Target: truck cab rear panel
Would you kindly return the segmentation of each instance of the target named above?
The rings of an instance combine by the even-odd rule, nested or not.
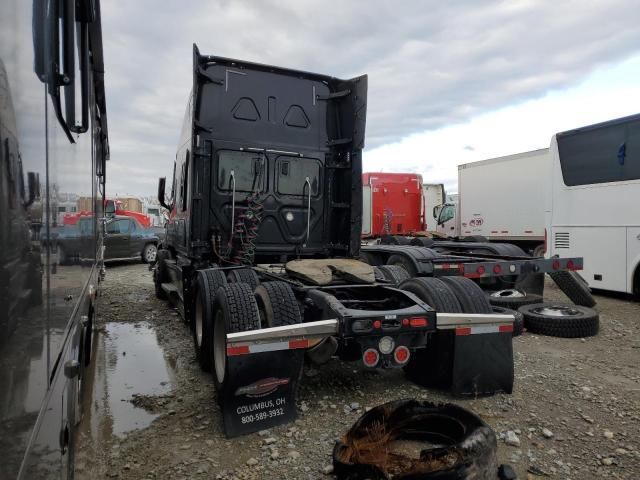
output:
[[[203,257],[219,263],[223,259],[233,262],[257,261],[271,262],[296,257],[354,256],[358,253],[361,222],[361,192],[359,188],[366,108],[367,76],[342,81],[333,77],[201,54],[194,45],[193,66],[193,87],[183,126],[181,141],[176,158],[171,210],[168,229],[169,243],[175,250],[191,257]]]

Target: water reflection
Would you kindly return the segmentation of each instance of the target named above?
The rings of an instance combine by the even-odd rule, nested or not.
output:
[[[110,323],[105,325],[104,332],[100,337],[97,353],[92,396],[94,400],[86,424],[90,429],[96,443],[100,440],[99,436],[122,436],[134,430],[148,426],[159,415],[133,404],[134,397],[141,398],[166,394],[171,390],[174,377],[174,368],[166,362],[155,332],[147,322],[135,323]]]

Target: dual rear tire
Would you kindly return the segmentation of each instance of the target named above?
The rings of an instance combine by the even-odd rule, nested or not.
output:
[[[263,328],[302,323],[302,317],[297,300],[289,284],[279,281],[259,283],[254,271],[250,269],[242,269],[232,270],[226,277],[221,269],[207,269],[198,272],[196,282],[196,294],[192,329],[195,353],[199,366],[206,372],[212,371],[219,402],[223,399],[229,376],[229,369],[227,359],[227,334],[255,330]],[[236,280],[257,280],[250,283]],[[246,275],[250,271],[255,277]]]
[[[213,367],[213,376],[219,401],[223,398],[228,376],[227,347],[226,334],[260,329],[260,317],[257,304],[250,285],[243,283],[231,283],[218,288],[215,299],[216,303],[212,320],[213,330],[210,345],[211,358]]]
[[[492,313],[492,308],[480,287],[471,280],[464,277],[416,277],[402,283],[400,288],[413,294],[439,312],[446,313]],[[432,338],[431,345],[425,349],[417,350],[411,357],[405,371],[409,377],[418,384],[429,387],[445,388],[451,384],[454,346],[454,332],[448,331],[439,333]]]
[[[194,349],[197,361],[202,370],[209,372],[212,368],[213,319],[218,304],[217,297],[217,289],[227,285],[227,280],[222,271],[214,269],[198,270],[196,281],[196,293],[193,312],[192,323],[192,333],[194,345]]]

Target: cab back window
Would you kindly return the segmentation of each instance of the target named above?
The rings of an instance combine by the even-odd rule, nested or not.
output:
[[[262,191],[264,190],[267,167],[267,159],[263,154],[259,153],[228,150],[219,151],[218,158],[218,176],[217,185],[220,190],[227,191],[233,191],[233,177],[235,180],[235,191],[251,192],[255,190]]]
[[[305,187],[307,177],[309,180],[312,196],[317,196],[320,189],[320,162],[315,159],[282,156],[277,159],[276,166],[277,192],[286,195],[291,195],[304,196],[308,195],[308,187]]]

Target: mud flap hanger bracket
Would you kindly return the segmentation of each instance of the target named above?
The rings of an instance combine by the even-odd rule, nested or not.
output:
[[[468,314],[446,313],[437,313],[437,330],[450,330],[462,327],[498,326],[503,325],[513,325],[514,319],[514,315],[502,314]]]
[[[339,324],[337,319],[328,319],[319,321],[311,322],[288,326],[281,326],[227,334],[227,342],[230,347],[260,345],[271,343],[299,341],[308,341],[310,342],[319,341],[329,336],[336,335],[339,330]]]

